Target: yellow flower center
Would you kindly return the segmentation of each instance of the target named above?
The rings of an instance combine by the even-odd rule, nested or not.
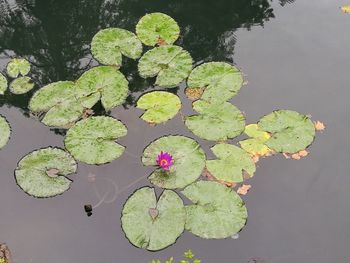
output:
[[[160,165],[163,166],[167,166],[168,165],[168,161],[166,159],[162,159],[160,162]]]

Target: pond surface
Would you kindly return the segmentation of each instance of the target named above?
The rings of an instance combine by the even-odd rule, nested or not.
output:
[[[350,124],[349,120],[350,16],[339,11],[339,6],[349,4],[346,0],[336,1],[323,0],[315,1],[221,0],[212,1],[196,0],[156,0],[152,1],[130,0],[107,1],[99,0],[13,0],[0,2],[0,65],[2,71],[12,55],[28,56],[33,64],[33,78],[39,87],[47,83],[60,80],[74,80],[85,70],[96,64],[89,55],[89,44],[93,35],[101,28],[115,26],[133,30],[139,18],[147,12],[164,12],[175,18],[182,29],[182,37],[178,43],[191,53],[196,62],[223,60],[237,64],[247,76],[248,83],[232,101],[238,107],[247,115],[247,123],[256,122],[264,115],[276,109],[289,109],[312,115],[313,119],[324,121],[328,127],[323,134],[319,134],[310,149],[311,155],[299,161],[287,160],[279,155],[259,162],[255,177],[248,181],[253,187],[244,199],[248,209],[249,217],[247,225],[239,234],[239,239],[205,240],[186,233],[179,238],[176,244],[160,252],[154,253],[135,248],[126,239],[120,225],[120,212],[125,201],[134,190],[148,184],[147,176],[152,169],[141,164],[140,157],[145,146],[158,137],[168,134],[182,134],[197,139],[208,153],[212,143],[200,140],[187,130],[179,115],[164,125],[151,127],[138,118],[142,112],[134,108],[135,100],[146,90],[150,90],[152,81],[144,80],[137,76],[136,63],[128,60],[121,70],[128,75],[132,92],[124,107],[116,108],[108,114],[122,120],[128,127],[128,136],[118,141],[127,147],[127,152],[120,158],[107,165],[92,166],[79,163],[78,174],[69,177],[75,181],[70,190],[61,196],[49,199],[38,199],[27,196],[16,184],[13,173],[17,163],[24,155],[38,148],[50,146],[63,147],[64,130],[48,128],[29,115],[27,105],[31,94],[21,95],[6,94],[0,98],[1,114],[7,118],[12,127],[12,137],[7,146],[0,151],[0,241],[8,243],[16,263],[61,263],[118,262],[145,263],[154,258],[164,259],[173,256],[178,260],[184,250],[191,249],[206,263],[225,262],[245,263],[254,258],[258,258],[267,263],[288,263],[305,262],[312,263],[349,262],[350,220],[349,134]],[[190,102],[183,95],[184,86],[174,90],[184,101],[183,114],[192,114]],[[96,205],[104,195],[106,200],[93,210],[93,215],[89,218],[84,211],[84,204]],[[101,107],[96,107],[97,114],[104,114]],[[90,182],[93,176],[96,182]]]

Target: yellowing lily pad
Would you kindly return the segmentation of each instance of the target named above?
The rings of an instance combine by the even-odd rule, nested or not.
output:
[[[178,38],[180,33],[180,29],[178,25],[174,19],[167,15],[162,13],[153,13],[145,15],[141,18],[136,26],[136,31],[137,35],[142,42],[146,45],[150,46],[154,46],[158,44],[162,45],[163,44],[173,44]]]
[[[108,65],[112,65],[121,66],[122,62],[122,55],[132,59],[136,59],[140,57],[142,53],[142,45],[140,41],[135,34],[127,30],[119,28],[108,28],[99,31],[93,38],[91,45],[91,51],[93,55],[100,63]]]
[[[137,247],[153,251],[157,251],[163,249],[176,242],[177,238],[181,235],[184,230],[186,214],[183,202],[176,192],[169,190],[164,190],[158,200],[155,193],[154,188],[147,187],[143,187],[132,194],[124,205],[121,218],[123,231],[130,242]]]
[[[245,127],[245,129],[244,133],[251,137],[253,137],[239,142],[242,148],[246,151],[253,156],[258,156],[256,157],[270,155],[273,151],[265,144],[269,139],[271,137],[270,134],[260,129],[258,125],[256,124],[250,124]]]
[[[5,117],[0,116],[0,149],[4,147],[7,143],[9,141],[11,132],[11,128],[8,122],[7,121]]]
[[[147,111],[140,117],[145,121],[151,124],[158,124],[167,121],[172,118],[177,114],[181,107],[181,102],[178,96],[174,95],[173,93],[161,91],[155,91],[148,93],[144,94],[137,102],[137,108],[143,109]]]
[[[37,150],[30,153],[20,160],[15,171],[15,175],[17,183],[22,189],[23,191],[32,196],[41,198],[52,197],[63,193],[68,190],[72,181],[65,176],[76,172],[77,166],[76,162],[71,156],[71,155],[61,149],[48,147],[48,148]],[[50,176],[50,170],[55,169],[57,170],[55,176]]]
[[[20,77],[13,80],[10,84],[10,91],[14,94],[24,94],[33,89],[35,84],[34,83],[30,77],[24,76],[25,77]]]
[[[8,86],[8,83],[6,77],[4,75],[0,73],[0,95],[3,95],[5,92]]]
[[[14,58],[7,64],[7,74],[12,78],[16,78],[21,75],[21,76],[25,76],[29,73],[30,69],[30,64],[26,59]]]

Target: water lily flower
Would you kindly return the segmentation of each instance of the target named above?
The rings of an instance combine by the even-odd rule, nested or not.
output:
[[[161,151],[161,152],[158,156],[157,161],[156,161],[158,166],[159,166],[163,169],[167,171],[169,170],[169,169],[173,164],[173,159],[171,155],[169,153]]]

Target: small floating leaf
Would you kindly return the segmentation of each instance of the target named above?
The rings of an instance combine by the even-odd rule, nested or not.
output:
[[[242,113],[233,105],[227,102],[216,103],[212,103],[200,100],[193,103],[193,109],[200,114],[186,117],[185,124],[193,133],[201,138],[212,141],[222,141],[234,138],[242,133],[245,127],[245,119]]]
[[[180,29],[178,25],[174,19],[167,15],[162,13],[153,13],[145,15],[141,18],[136,26],[136,31],[137,35],[142,42],[146,45],[150,46],[154,46],[157,44],[173,44],[178,38],[180,33]]]
[[[148,93],[144,94],[137,102],[137,108],[143,109],[147,111],[140,117],[145,121],[152,124],[158,124],[166,121],[172,118],[177,114],[181,107],[181,102],[178,96],[174,95],[173,93],[161,91],[155,91]]]
[[[3,95],[5,92],[8,86],[8,83],[6,77],[4,75],[0,73],[0,95]]]
[[[315,134],[315,128],[313,122],[306,116],[294,111],[286,110],[277,110],[263,117],[258,123],[259,127],[263,130],[270,133],[272,137],[265,143],[268,147],[277,152],[286,153],[295,153],[299,151],[303,150],[307,147],[313,142]]]
[[[9,124],[5,118],[1,116],[0,117],[0,149],[4,147],[6,145],[9,140],[11,132],[11,128]]]
[[[71,128],[68,131],[64,141],[66,149],[70,152],[75,159],[88,164],[102,164],[110,162],[118,158],[123,154],[125,147],[115,142],[115,140],[126,135],[127,133],[127,128],[119,121],[111,117],[103,116],[98,116],[96,117],[92,117],[79,121]]]
[[[314,121],[314,124],[316,131],[324,131],[326,127],[325,128],[325,124],[320,121],[316,121],[315,123]]]
[[[126,202],[123,208],[121,218],[123,231],[130,242],[137,247],[146,249],[151,251],[155,251],[163,249],[176,242],[176,239],[181,235],[184,230],[186,214],[182,199],[173,191],[169,190],[164,190],[158,201],[154,189],[149,187],[143,187],[132,194]]]
[[[210,148],[218,159],[219,160],[207,160],[206,167],[209,173],[214,176],[218,180],[230,183],[238,183],[244,181],[243,174],[246,173],[250,178],[254,175],[256,168],[254,162],[247,152],[240,148],[236,146],[228,144],[218,144]]]
[[[229,100],[235,96],[241,88],[243,84],[243,78],[241,72],[235,67],[227,63],[221,62],[208,62],[210,63],[205,63],[193,69],[187,81],[188,89],[203,90],[197,94],[201,97],[193,98],[192,95],[192,99],[200,99],[208,101],[225,101]],[[193,90],[191,93],[192,94],[196,93]],[[190,94],[190,91],[185,92]]]
[[[183,194],[195,204],[186,206],[186,210],[187,218],[185,228],[193,234],[206,239],[212,238],[219,239],[229,237],[240,231],[245,225],[247,218],[247,211],[244,203],[237,193],[230,188],[215,182],[205,181],[198,181],[198,182],[191,184],[182,191]]]
[[[110,66],[99,66],[91,69],[87,71],[77,80],[75,88],[76,89],[75,94],[78,99],[87,98],[93,98],[92,102],[89,99],[87,104],[83,102],[83,106],[87,107],[93,105],[101,98],[102,106],[107,110],[109,110],[124,103],[126,98],[128,94],[128,82],[124,76],[119,70],[114,67]]]
[[[160,187],[169,189],[182,188],[190,184],[199,178],[205,166],[205,154],[198,143],[192,139],[182,136],[165,136],[156,140],[146,147],[143,153],[142,161],[145,166],[157,166],[157,157],[162,151],[170,154],[173,158],[173,163],[168,172],[159,167],[151,174],[149,178],[152,183]]]
[[[20,75],[24,76],[28,74],[30,70],[30,63],[25,59],[13,58],[7,65],[7,71],[8,75],[12,78],[16,78]]]
[[[25,76],[24,77],[20,77],[13,80],[10,84],[10,91],[14,94],[24,94],[33,89],[34,87],[34,82],[29,77]]]
[[[167,45],[154,48],[146,52],[141,58],[138,65],[138,69],[140,74],[143,78],[153,77],[157,76],[155,84],[162,87],[174,87],[181,83],[185,79],[187,78],[192,68],[192,59],[189,53],[178,46],[171,45]]]
[[[99,31],[92,39],[91,48],[92,55],[97,59],[100,63],[108,65],[114,65],[121,66],[122,62],[122,55],[123,55],[132,59],[136,59],[140,57],[142,53],[142,44],[135,34],[127,30],[118,28],[108,28]]]
[[[241,195],[246,195],[251,188],[251,185],[247,185],[243,184],[242,186],[238,188],[237,193]]]
[[[77,166],[76,162],[71,156],[71,155],[61,149],[48,147],[48,148],[37,150],[30,153],[20,160],[15,171],[15,176],[18,184],[26,193],[35,197],[39,197],[43,198],[48,197],[52,197],[63,193],[68,190],[72,181],[64,176],[66,176],[76,172]],[[55,168],[57,171],[57,177],[52,177],[47,174]]]

